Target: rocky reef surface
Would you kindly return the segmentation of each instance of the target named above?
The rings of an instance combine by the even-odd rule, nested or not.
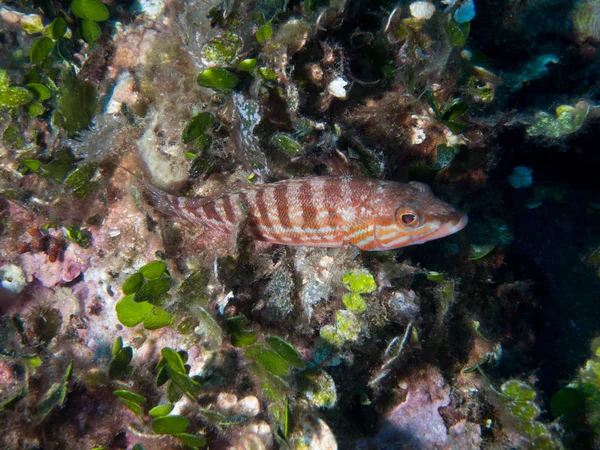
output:
[[[0,4],[0,445],[4,449],[372,449],[587,449],[600,447],[600,200],[598,134],[600,119],[600,0],[429,0],[425,1],[137,0],[8,0]],[[273,244],[188,223],[154,208],[145,194],[148,184],[180,197],[207,197],[238,188],[304,176],[355,175],[385,180],[427,183],[438,197],[468,213],[469,225],[457,234],[421,245],[377,253]]]

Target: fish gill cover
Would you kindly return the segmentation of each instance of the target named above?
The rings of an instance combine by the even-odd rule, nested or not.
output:
[[[99,0],[5,1],[0,6],[0,443],[2,449],[156,449],[175,448],[279,449],[596,448],[600,446],[599,369],[600,208],[599,191],[600,2],[596,0],[437,0],[415,1],[152,0],[117,2]],[[384,202],[381,180],[401,183],[396,197]],[[368,177],[372,191],[348,188],[356,177]],[[435,239],[422,244],[425,226],[438,226]],[[396,242],[394,251],[368,252],[381,242]]]

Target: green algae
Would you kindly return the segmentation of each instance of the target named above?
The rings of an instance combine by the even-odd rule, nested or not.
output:
[[[242,49],[243,45],[242,39],[236,34],[229,32],[220,37],[219,37],[207,42],[202,48],[200,55],[206,64],[213,67],[226,67],[231,65],[234,63]]]
[[[334,381],[330,374],[323,370],[316,372],[308,372],[304,373],[300,381],[301,391],[301,396],[305,398],[310,404],[320,408],[333,408],[336,404],[338,400],[336,386]]]
[[[198,138],[206,132],[212,125],[213,121],[213,117],[211,113],[207,112],[200,112],[192,117],[185,127],[182,133],[182,140],[185,144],[193,141]]]
[[[159,417],[168,415],[173,410],[174,406],[173,404],[168,403],[166,404],[158,405],[152,408],[148,411],[148,414],[152,417]]]
[[[148,263],[140,268],[138,272],[140,274],[147,280],[151,280],[160,278],[167,271],[167,267],[164,262],[159,260],[155,260]]]
[[[157,417],[152,420],[152,431],[157,434],[163,434],[176,435],[185,432],[190,422],[186,417],[177,415],[169,415],[167,416]]]
[[[274,145],[278,147],[278,149],[290,156],[297,156],[305,153],[305,150],[301,144],[295,139],[291,136],[284,133],[276,133],[272,136],[271,140]]]
[[[518,380],[509,380],[500,387],[504,405],[511,417],[513,424],[517,430],[531,439],[535,448],[548,449],[552,449],[556,448],[556,443],[552,437],[546,425],[537,420],[541,412],[540,408],[536,402],[537,393],[533,387],[526,383]]]
[[[80,26],[80,32],[82,37],[84,41],[91,45],[99,39],[102,35],[102,30],[100,26],[96,22],[89,20],[82,20]]]
[[[556,108],[554,116],[544,111],[539,112],[535,117],[535,121],[531,126],[526,129],[529,136],[541,136],[551,138],[560,138],[566,135],[574,133],[582,127],[590,111],[590,106],[587,102],[581,101],[574,106],[566,105],[561,105]]]
[[[109,12],[107,7],[103,3],[98,0],[73,0],[71,6],[71,12],[76,16],[82,19],[97,22],[106,21],[109,17]]]
[[[73,71],[69,70],[62,71],[62,84],[60,88],[60,97],[54,113],[54,119],[58,126],[64,129],[69,137],[73,137],[79,132],[90,128],[94,117],[99,110],[98,95],[98,88],[90,82],[78,80]]]
[[[261,26],[260,26],[255,35],[256,39],[259,43],[263,44],[270,40],[272,38],[273,34],[273,30],[272,25],[268,23]]]
[[[10,80],[5,70],[0,70],[0,109],[5,108],[16,108],[27,104],[34,100],[35,96],[29,90],[22,87],[15,86],[11,86]]]
[[[128,346],[124,346],[122,338],[118,336],[114,343],[111,350],[112,358],[109,364],[108,370],[110,378],[116,378],[126,374],[133,357],[133,349]]]
[[[141,416],[143,411],[141,404],[147,402],[145,397],[131,391],[122,389],[113,391],[113,394],[119,398],[119,401],[138,416]]]
[[[236,75],[227,69],[219,68],[209,68],[200,73],[197,78],[197,83],[202,87],[212,88],[213,90],[228,92],[234,89],[239,84],[240,80]]]
[[[496,248],[496,244],[489,244],[479,245],[471,244],[469,250],[469,260],[473,260],[472,261],[481,259],[488,255]]]
[[[51,37],[56,40],[63,38],[67,30],[67,23],[64,18],[60,17],[56,17],[51,23],[48,27]]]
[[[33,417],[33,423],[36,425],[40,424],[46,420],[53,411],[63,406],[66,400],[68,389],[68,384],[73,368],[73,361],[70,361],[64,373],[59,381],[55,383],[53,383],[42,399],[40,403],[37,404]]]
[[[352,292],[360,294],[363,293],[372,293],[378,288],[372,275],[366,269],[354,269],[345,273],[342,280],[343,285]]]
[[[259,61],[255,58],[248,58],[239,62],[236,68],[238,71],[245,72],[253,72],[256,67]]]
[[[257,362],[262,367],[274,375],[281,377],[285,377],[291,374],[291,368],[289,363],[275,351],[262,344],[254,344],[246,348],[244,354],[247,358]]]
[[[342,301],[348,310],[354,313],[361,313],[365,311],[367,307],[367,304],[363,297],[360,294],[352,292],[353,293],[347,293],[342,296]]]
[[[240,330],[232,333],[230,338],[231,344],[235,347],[246,347],[252,344],[256,341],[258,334],[256,331],[248,330]]]
[[[292,366],[302,370],[306,366],[301,356],[297,350],[288,342],[276,336],[266,336],[265,340],[271,348],[277,352],[284,360]]]
[[[134,294],[139,290],[144,281],[144,277],[141,273],[137,272],[132,275],[123,283],[122,288],[123,293],[127,296]]]
[[[53,50],[55,45],[52,39],[44,36],[35,41],[30,51],[30,62],[33,64],[41,64],[50,54]]]
[[[73,190],[74,195],[79,198],[84,198],[99,189],[99,182],[91,181],[97,171],[97,165],[93,164],[83,164],[68,174],[64,181],[65,185]]]
[[[361,325],[357,316],[350,311],[345,310],[341,310],[336,313],[335,325],[331,324],[325,326],[320,329],[320,337],[327,343],[335,347],[341,347],[347,342],[355,342],[359,339],[361,330]]]

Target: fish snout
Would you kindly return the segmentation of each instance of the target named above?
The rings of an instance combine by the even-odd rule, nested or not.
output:
[[[436,233],[438,238],[448,236],[458,232],[462,230],[468,223],[468,215],[458,212],[456,214],[456,218],[451,219],[444,223]]]

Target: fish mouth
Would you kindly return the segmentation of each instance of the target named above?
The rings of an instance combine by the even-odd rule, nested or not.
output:
[[[462,214],[459,220],[455,222],[449,222],[443,225],[436,233],[436,237],[443,237],[451,235],[460,231],[468,224],[468,217],[466,214]]]

